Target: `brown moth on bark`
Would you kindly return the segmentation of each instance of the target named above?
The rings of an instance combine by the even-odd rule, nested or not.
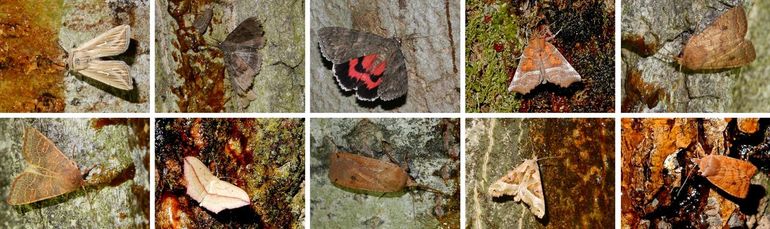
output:
[[[18,205],[27,204],[51,198],[73,191],[81,187],[86,184],[76,163],[65,156],[54,144],[54,143],[37,130],[33,128],[26,128],[23,139],[22,154],[24,159],[28,164],[24,171],[15,178],[11,186],[7,199],[7,203],[11,205]]]
[[[263,48],[265,43],[263,26],[257,17],[251,17],[240,23],[227,37],[218,47],[224,52],[225,62],[228,75],[233,89],[238,95],[251,101],[257,98],[251,91],[255,76],[261,71],[262,59],[258,51]],[[248,102],[240,104],[244,108],[248,106]]]
[[[377,192],[397,192],[416,185],[415,181],[407,174],[405,170],[395,164],[367,157],[349,153],[339,152],[330,154],[330,167],[328,175],[330,180],[333,183],[340,186],[353,189]]]
[[[751,63],[756,57],[755,51],[751,41],[745,39],[747,28],[747,22],[745,13],[742,6],[738,6],[729,10],[720,16],[702,32],[691,37],[684,47],[681,56],[677,58],[677,62],[682,66],[691,70],[711,70],[740,67]]]
[[[338,186],[358,190],[387,193],[392,192],[399,192],[409,188],[416,188],[443,195],[449,195],[439,190],[416,183],[408,173],[406,168],[393,163],[350,153],[337,152],[336,147],[329,157],[330,162],[328,176],[331,182]],[[389,145],[385,146],[384,151],[391,161],[396,161],[389,153]]]
[[[721,155],[708,155],[700,159],[695,159],[695,162],[700,169],[700,174],[708,179],[713,184],[727,193],[731,195],[742,199],[746,197],[748,193],[751,179],[757,171],[757,168],[749,162]]]
[[[488,190],[488,194],[493,197],[499,197],[505,195],[513,196],[516,202],[522,201],[528,205],[532,213],[539,218],[543,218],[545,214],[545,203],[544,196],[539,168],[537,162],[537,156],[534,156],[532,159],[526,160],[521,164],[504,176],[499,179],[490,186]]]

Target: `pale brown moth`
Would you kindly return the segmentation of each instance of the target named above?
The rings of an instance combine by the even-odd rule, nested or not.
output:
[[[528,205],[532,213],[539,218],[543,218],[545,214],[545,201],[539,167],[537,163],[538,157],[533,155],[533,159],[525,160],[521,164],[504,176],[499,179],[490,186],[488,190],[488,194],[493,197],[499,197],[504,195],[513,196],[516,202],[522,201]]]
[[[21,174],[15,178],[10,188],[8,196],[6,200],[9,205],[20,205],[27,204],[55,197],[75,190],[85,185],[85,182],[78,167],[75,162],[66,157],[54,144],[51,140],[46,137],[40,132],[33,128],[27,128],[23,137],[22,156],[28,165]]]
[[[100,60],[101,57],[105,57],[117,55],[125,52],[128,48],[130,41],[131,34],[129,25],[122,25],[111,29],[87,42],[70,51],[70,56],[67,58],[66,63],[69,70],[122,90],[133,90],[133,81],[129,74],[129,67],[125,62],[113,60]]]
[[[683,48],[681,56],[677,58],[677,62],[682,66],[691,70],[710,70],[732,68],[748,65],[756,58],[755,49],[750,40],[745,39],[747,28],[747,20],[743,7],[738,6],[729,10],[721,15],[703,31],[691,37]]]

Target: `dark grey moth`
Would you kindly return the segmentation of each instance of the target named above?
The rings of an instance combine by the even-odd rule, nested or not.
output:
[[[240,23],[226,38],[218,47],[224,52],[225,63],[227,72],[233,88],[238,95],[245,97],[250,100],[255,100],[256,96],[250,92],[255,76],[260,72],[262,61],[261,56],[258,51],[264,47],[264,31],[261,22],[255,17],[251,17]]]
[[[201,35],[205,34],[208,28],[213,16],[213,9],[211,8],[207,8],[209,9],[204,10],[202,14],[203,15],[198,16],[193,23],[193,25],[197,32]]]
[[[379,98],[384,101],[390,101],[406,95],[408,88],[408,78],[403,54],[400,48],[400,42],[393,38],[386,38],[366,32],[340,27],[325,27],[318,30],[319,44],[322,55],[334,64],[333,71],[340,87],[346,91],[355,90],[357,98],[361,100],[373,101]]]

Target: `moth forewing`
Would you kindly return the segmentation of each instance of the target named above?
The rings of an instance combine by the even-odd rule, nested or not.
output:
[[[124,52],[128,49],[131,34],[129,25],[123,25],[113,28],[91,40],[77,47],[73,52],[81,51],[86,53],[90,56],[95,58],[118,55]]]
[[[128,65],[121,61],[92,61],[88,68],[78,71],[79,73],[103,83],[122,90],[133,90],[133,82],[131,77],[130,77]]]

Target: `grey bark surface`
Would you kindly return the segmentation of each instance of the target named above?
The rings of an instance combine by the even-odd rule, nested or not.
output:
[[[143,157],[148,154],[148,150],[135,145],[137,139],[130,127],[121,125],[106,126],[99,130],[92,128],[89,119],[1,119],[0,124],[0,164],[0,193],[2,200],[0,207],[0,228],[97,228],[114,227],[125,228],[148,227],[150,221],[144,215],[150,209],[142,209],[140,202],[148,203],[150,200],[138,200],[135,191],[149,192],[149,173],[145,166]],[[16,206],[11,206],[5,203],[10,186],[14,179],[28,164],[24,160],[21,153],[23,135],[25,127],[31,127],[40,131],[53,142],[62,153],[79,166],[81,172],[92,167],[89,178],[99,174],[109,176],[116,171],[121,171],[131,166],[135,166],[135,174],[130,174],[132,178],[114,185],[101,185],[96,188],[92,186],[33,204]]]
[[[309,7],[311,12],[310,47],[310,74],[311,112],[460,112],[460,57],[461,51],[460,42],[461,38],[460,7],[461,2],[436,0],[424,1],[382,1],[336,0],[328,1],[312,0]],[[319,52],[317,30],[329,26],[337,26],[360,30],[386,37],[396,37],[402,39],[401,48],[405,58],[409,81],[409,86],[405,102],[395,107],[383,105],[381,100],[373,104],[363,104],[352,94],[343,94],[335,79],[331,67],[323,65],[325,60]]]
[[[149,1],[143,0],[121,1],[117,0],[103,1],[84,1],[64,0],[63,25],[59,32],[59,40],[62,47],[68,51],[88,41],[120,24],[127,24],[131,26],[131,42],[129,50],[135,48],[135,52],[128,55],[120,54],[126,58],[132,59],[133,63],[128,63],[130,75],[134,82],[134,89],[130,91],[117,89],[81,75],[77,75],[67,72],[64,78],[65,86],[65,112],[149,112],[150,68],[150,39],[149,22],[150,16]]]
[[[630,73],[639,74],[641,82],[653,87],[658,91],[642,95],[644,101],[658,100],[654,103],[643,103],[623,104],[625,112],[766,112],[770,110],[765,104],[770,100],[770,85],[767,81],[770,70],[768,54],[770,43],[766,31],[770,30],[770,25],[761,22],[767,21],[770,10],[770,3],[748,0],[744,2],[711,0],[707,1],[667,1],[659,0],[629,1],[622,1],[622,37],[624,41],[632,39],[643,40],[638,44],[624,44],[621,53],[622,60],[623,102],[627,102],[629,87],[639,87],[628,83]],[[746,8],[748,23],[748,33],[746,38],[753,42],[757,56],[756,60],[746,67],[705,72],[693,72],[680,69],[674,58],[679,54],[690,35],[700,32],[722,13],[735,5]],[[632,45],[636,45],[657,48],[647,55],[628,49]]]
[[[304,1],[296,0],[287,1],[279,0],[251,1],[234,0],[212,3],[213,13],[213,19],[210,26],[204,36],[208,43],[213,45],[220,41],[224,41],[228,34],[247,18],[256,16],[262,23],[265,33],[265,47],[259,51],[263,59],[260,73],[255,76],[251,92],[257,96],[256,100],[248,101],[248,106],[245,110],[240,108],[239,96],[233,91],[229,79],[225,78],[225,92],[230,99],[226,103],[224,112],[300,112],[304,110],[304,88],[305,84],[304,75]],[[179,112],[179,108],[176,103],[179,99],[171,90],[185,83],[175,72],[178,66],[171,53],[179,51],[171,44],[177,39],[174,31],[179,28],[174,20],[167,12],[168,1],[162,0],[156,0],[156,109],[160,112]],[[197,15],[191,15],[184,18],[191,26]]]

